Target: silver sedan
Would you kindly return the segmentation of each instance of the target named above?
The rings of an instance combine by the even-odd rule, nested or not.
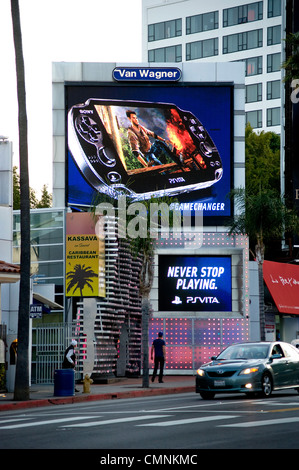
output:
[[[243,392],[248,395],[252,396],[258,394],[264,397],[269,397],[274,390],[294,388],[299,392],[299,350],[290,344],[282,342],[254,342],[250,343],[242,343],[229,346],[216,357],[212,357],[210,362],[204,364],[197,370],[196,379],[196,393],[200,394],[203,399],[210,399],[214,397],[216,393],[230,393]]]

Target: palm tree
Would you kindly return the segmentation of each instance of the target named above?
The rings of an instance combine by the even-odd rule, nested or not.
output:
[[[139,290],[141,297],[142,330],[142,348],[143,352],[142,359],[143,357],[142,364],[143,371],[142,380],[142,388],[149,388],[149,321],[151,313],[151,306],[149,298],[153,283],[154,273],[154,259],[155,245],[153,239],[151,238],[149,229],[147,229],[146,237],[137,237],[131,240],[131,247],[132,251],[135,256],[140,256],[142,260],[142,264],[140,274],[140,279]],[[150,204],[153,200],[153,198],[148,201],[143,201],[143,205],[147,208],[147,219],[146,223],[148,228],[150,209],[149,211]]]
[[[286,41],[287,58],[281,67],[285,69],[285,76],[283,81],[285,82],[290,81],[294,79],[299,79],[299,32],[294,33],[290,33],[286,38],[285,43]]]
[[[25,77],[24,62],[22,44],[22,37],[20,19],[19,4],[18,0],[11,0],[11,10],[16,64],[18,109],[19,141],[20,186],[21,235],[21,271],[19,297],[18,328],[18,344],[14,396],[14,400],[29,400],[29,322],[30,300],[30,211],[28,157],[27,128],[26,94],[25,85]]]
[[[172,223],[172,212],[168,210],[171,204],[177,202],[175,198],[165,196],[158,198],[153,197],[147,200],[142,200],[142,206],[144,209],[143,215],[138,216],[140,221],[144,216],[144,226],[147,230],[142,232],[142,235],[138,235],[133,237],[129,236],[127,238],[133,255],[140,258],[142,264],[140,272],[140,276],[139,291],[141,298],[142,332],[142,366],[143,370],[142,381],[142,388],[149,388],[149,321],[151,313],[151,306],[149,298],[152,287],[154,275],[154,268],[155,240],[151,229],[158,230],[161,224],[157,217],[154,221],[150,220],[152,215],[151,208],[155,207],[161,209],[161,219],[165,216],[163,209],[167,210],[167,217],[169,216],[169,227]],[[95,197],[92,206],[92,211],[95,212],[99,203],[108,203],[115,207],[118,206],[118,201],[107,194],[98,193]],[[126,221],[127,227],[121,227],[121,231],[125,228],[127,234],[127,228],[136,215],[129,215],[128,207],[131,201],[126,198]]]
[[[69,271],[66,276],[69,281],[67,287],[67,292],[70,292],[71,289],[73,289],[73,294],[78,288],[80,291],[80,296],[83,297],[83,290],[86,286],[90,288],[93,293],[92,278],[98,277],[98,274],[94,272],[91,268],[84,265],[76,264],[73,271]]]
[[[266,245],[276,240],[281,240],[286,232],[294,233],[299,231],[299,220],[296,211],[288,208],[285,204],[284,198],[277,192],[271,189],[261,190],[257,194],[247,193],[243,188],[239,188],[231,192],[231,196],[234,200],[237,214],[234,219],[230,222],[230,228],[229,233],[247,234],[250,240],[255,246],[253,255],[258,264],[259,294],[260,322],[260,332],[261,340],[265,341],[265,323],[264,300],[263,269],[263,265]]]

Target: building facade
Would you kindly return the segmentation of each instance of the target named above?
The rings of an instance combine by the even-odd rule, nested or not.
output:
[[[281,133],[283,102],[282,73],[281,64],[284,58],[283,38],[285,38],[285,0],[267,0],[251,2],[247,0],[236,1],[232,0],[212,0],[208,3],[196,0],[143,0],[143,60],[151,63],[206,62],[244,62],[245,78],[245,104],[246,120],[254,129]]]
[[[224,219],[235,211],[226,198],[228,192],[234,187],[245,186],[245,120],[244,101],[245,93],[243,64],[233,63],[228,67],[222,63],[176,63],[176,70],[180,70],[180,80],[169,84],[142,80],[137,84],[133,81],[141,68],[143,76],[151,71],[153,75],[157,72],[154,64],[147,62],[142,64],[53,63],[53,165],[54,179],[53,196],[54,206],[65,205],[68,211],[87,211],[94,189],[101,192],[106,186],[101,182],[100,189],[95,188],[99,177],[87,169],[88,163],[82,164],[82,154],[93,153],[93,148],[86,149],[86,139],[77,138],[88,121],[89,137],[95,128],[93,122],[85,119],[82,127],[82,115],[99,117],[118,144],[123,139],[124,129],[128,124],[119,110],[112,110],[113,106],[133,107],[140,113],[140,102],[147,111],[146,116],[153,115],[152,107],[162,116],[161,108],[168,110],[170,103],[176,103],[177,111],[189,116],[187,108],[195,104],[209,134],[215,137],[222,158],[223,174],[221,181],[211,185],[201,184],[202,189],[182,191],[181,208],[202,211],[204,223],[194,227],[189,226],[178,238],[172,234],[165,240],[162,234],[156,241],[154,284],[151,295],[152,314],[149,331],[149,347],[159,331],[163,330],[168,349],[167,368],[169,373],[192,373],[198,365],[233,341],[243,341],[259,337],[258,313],[255,308],[251,316],[249,303],[250,277],[247,237],[229,237]],[[202,296],[193,299],[191,307],[191,296],[184,300],[190,305],[178,308],[184,293],[174,290],[171,298],[163,299],[167,279],[163,280],[162,265],[175,262],[182,257],[190,272],[192,263],[205,263],[193,269],[209,270],[216,273],[224,272],[229,294],[221,294],[220,279],[210,279],[212,290],[202,291]],[[97,299],[93,308],[95,334],[100,332],[100,312],[109,312],[109,294],[106,300]],[[114,326],[118,332],[119,346],[123,345],[130,332],[128,325],[117,315],[119,324]],[[90,305],[78,302],[80,323],[91,313]],[[98,154],[101,161],[99,169],[112,165],[111,152]],[[134,360],[125,366],[126,372],[134,373],[134,368],[139,367],[138,361]],[[129,173],[137,178],[146,170],[150,177],[150,169],[130,169]],[[217,101],[218,107],[214,106],[215,115],[209,108],[209,97]],[[187,173],[182,176],[171,179],[171,185],[185,180]],[[123,83],[115,79],[115,70],[119,76],[130,78]],[[122,361],[118,360],[112,372],[123,369]],[[219,124],[212,120],[217,116],[222,118]],[[224,298],[228,301],[227,305],[219,307]],[[111,107],[106,109],[102,106],[104,96],[106,105]],[[172,269],[185,269],[179,266],[172,264]],[[220,134],[220,127],[226,128],[225,134]],[[100,355],[102,341],[98,335]],[[103,363],[103,358],[97,357],[98,364]],[[212,295],[214,288],[219,289],[216,295]],[[141,327],[136,316],[135,326]],[[205,112],[199,111],[205,102]],[[142,186],[146,192],[147,179]],[[93,159],[89,167],[95,168]],[[163,135],[163,125],[158,132]],[[110,333],[111,347],[114,340]],[[81,116],[76,114],[81,107]],[[112,174],[107,172],[107,181]],[[128,186],[128,194],[133,190]],[[126,159],[125,150],[122,162]],[[113,116],[118,112],[117,119]]]

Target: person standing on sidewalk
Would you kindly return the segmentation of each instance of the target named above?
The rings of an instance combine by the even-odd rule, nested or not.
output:
[[[75,369],[76,363],[76,357],[75,348],[77,345],[77,341],[73,339],[71,342],[71,343],[66,349],[64,355],[64,359],[62,364],[62,368],[65,369]],[[75,388],[75,392],[79,392],[80,391]]]
[[[74,369],[76,364],[76,357],[75,348],[77,345],[77,341],[73,339],[70,344],[65,351],[64,355],[64,359],[62,364],[62,368],[65,369],[71,368]]]
[[[163,371],[165,362],[166,350],[165,346],[165,342],[163,339],[163,334],[164,333],[160,332],[158,334],[158,338],[153,341],[151,349],[151,357],[152,361],[154,355],[154,371],[151,380],[153,383],[157,374],[158,367],[160,367],[159,374],[159,383],[163,383]]]

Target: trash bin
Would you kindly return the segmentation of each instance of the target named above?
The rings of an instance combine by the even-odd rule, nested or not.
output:
[[[60,370],[55,370],[54,375],[54,396],[74,396],[75,394],[75,377],[74,370],[72,369],[62,369]]]

